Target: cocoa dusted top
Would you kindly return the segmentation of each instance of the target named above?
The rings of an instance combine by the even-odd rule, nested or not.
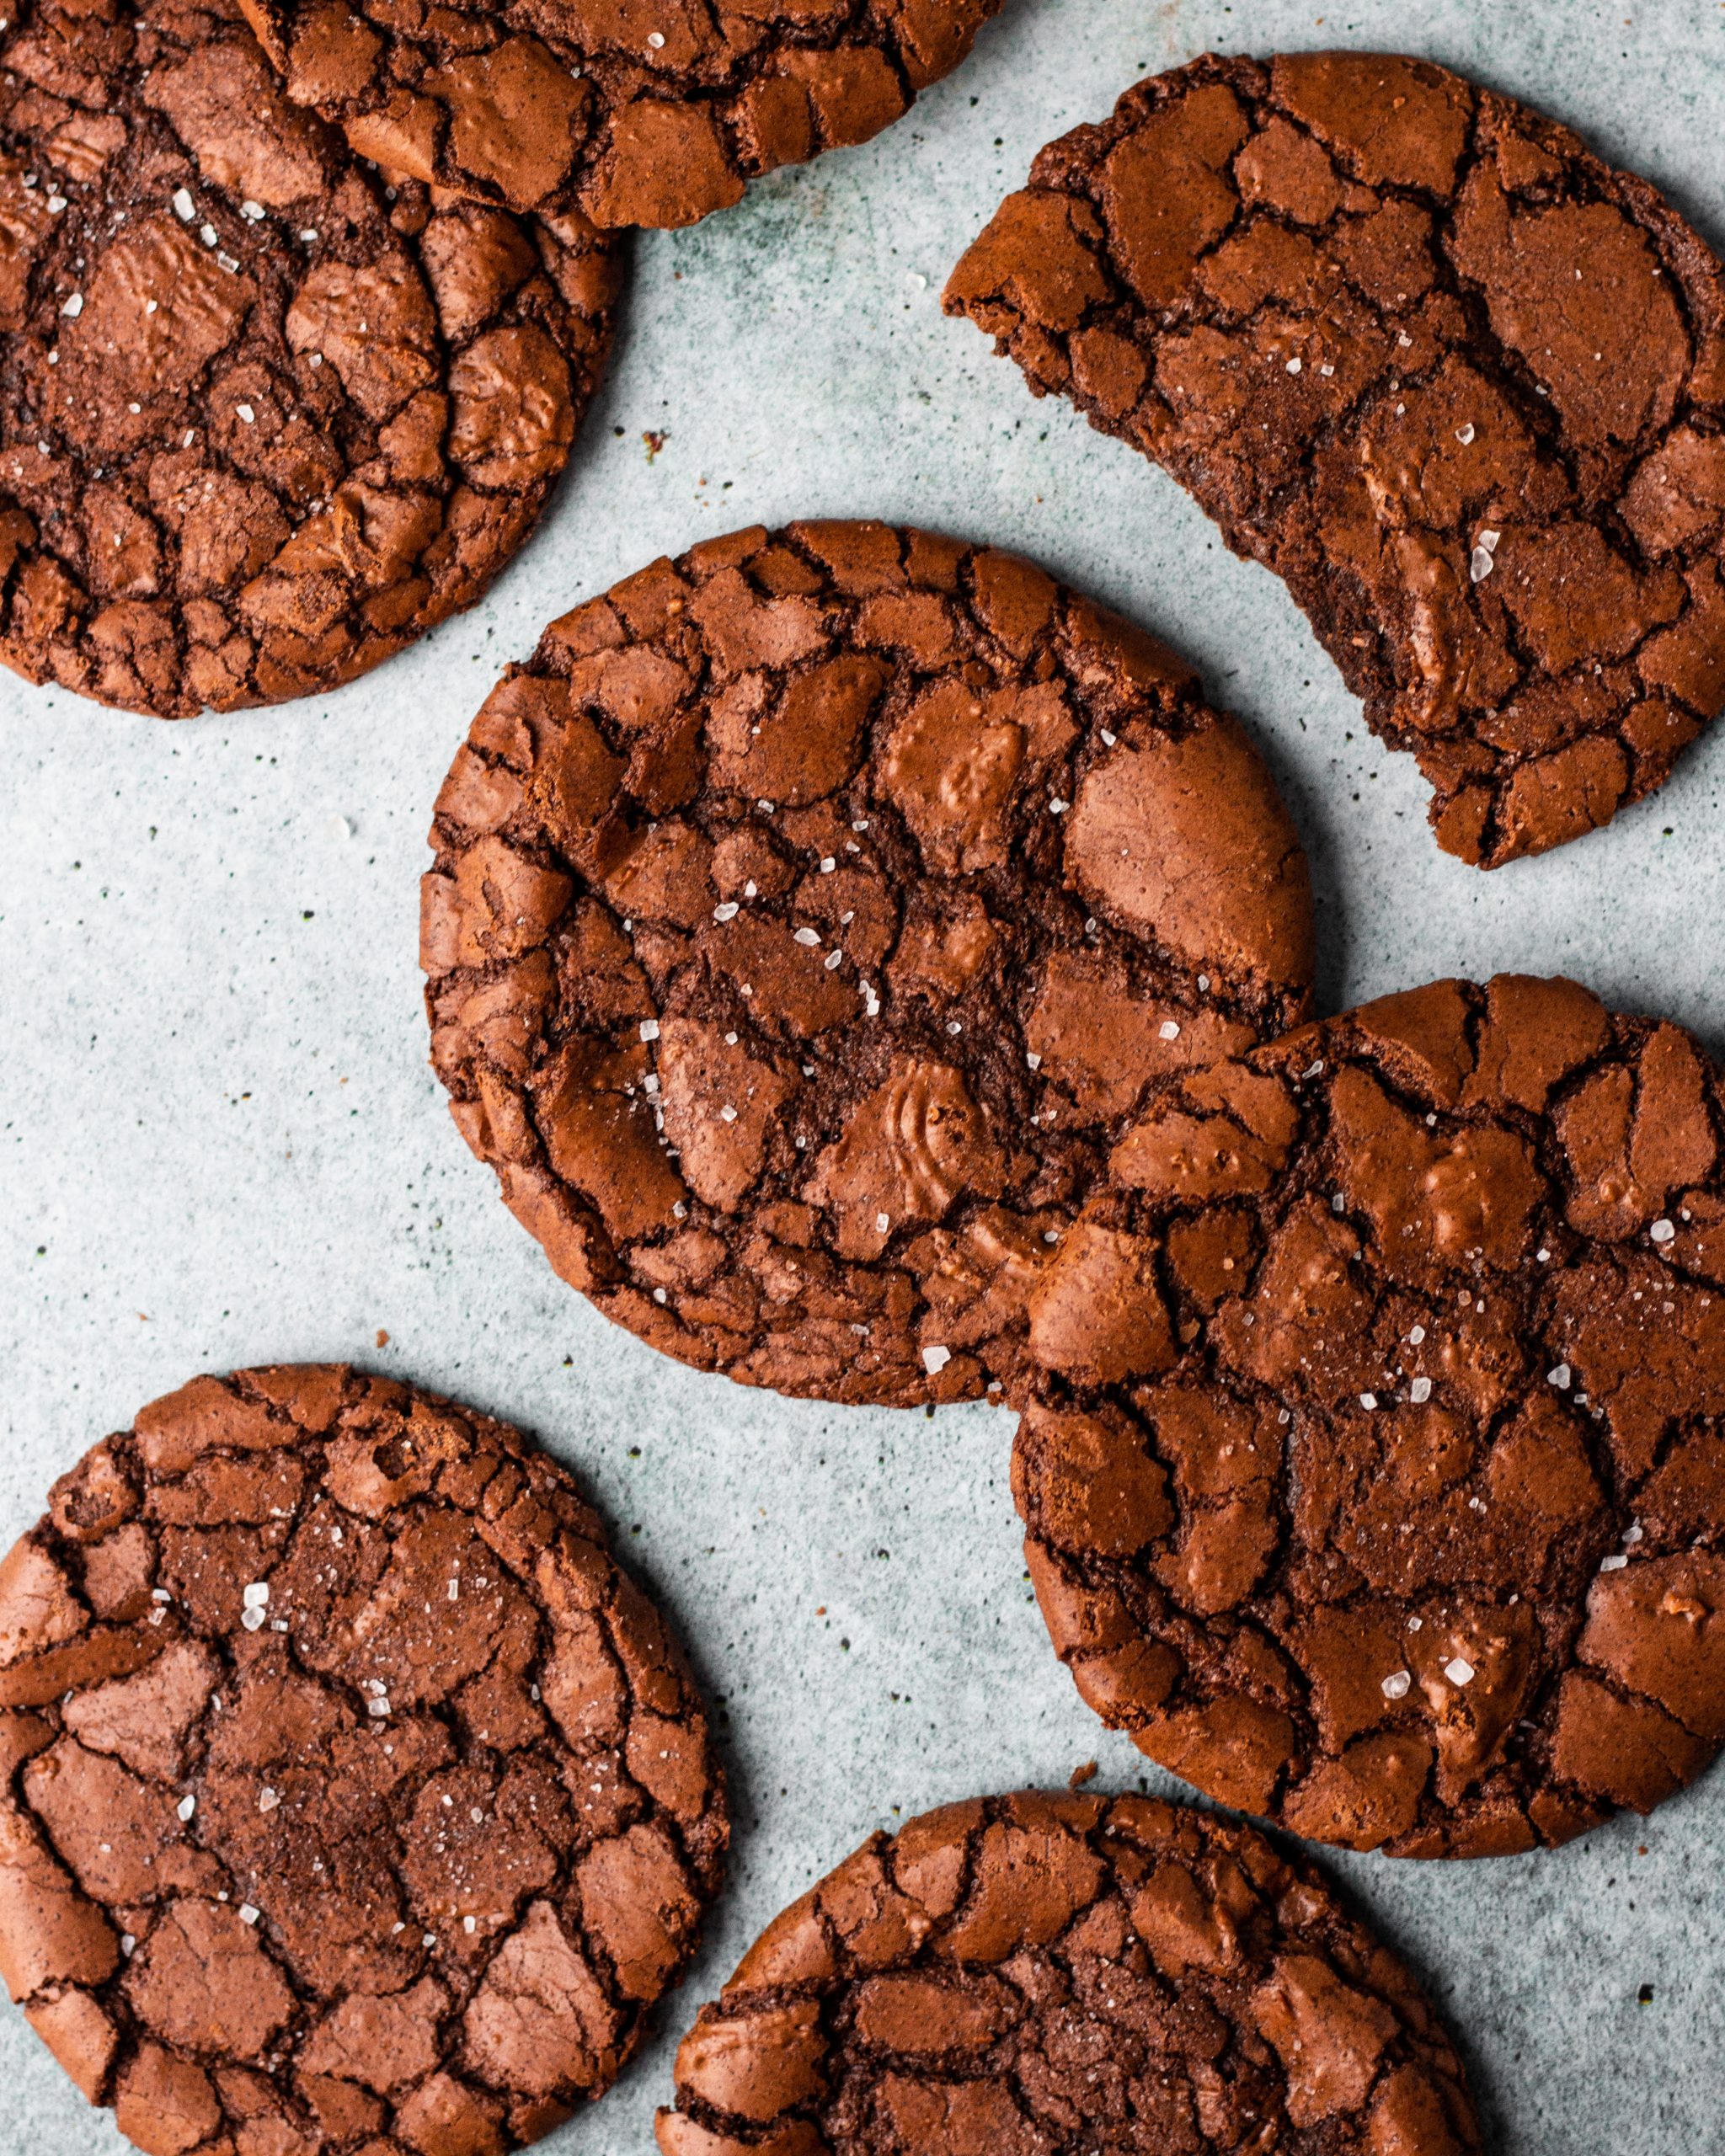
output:
[[[920,90],[956,67],[1001,0],[503,0],[481,7],[401,6],[398,0],[243,0],[293,99],[344,125],[355,151],[393,169],[518,211],[578,207],[601,227],[681,227],[741,200],[746,180],[836,147],[862,142],[900,116]]]
[[[1128,91],[1109,119],[1049,145],[954,271],[945,296],[1015,357],[1037,394],[1056,391],[1167,468],[1219,522],[1231,547],[1281,574],[1383,738],[1414,753],[1434,791],[1431,817],[1445,850],[1487,867],[1572,840],[1655,787],[1725,698],[1725,299],[1716,257],[1645,182],[1601,163],[1569,131],[1438,67],[1408,59],[1322,52],[1256,61],[1207,58]]]
[[[679,2049],[676,2104],[657,2120],[661,2156],[1466,2156],[1481,2146],[1456,2053],[1429,2004],[1397,1961],[1337,1903],[1317,1873],[1242,1827],[1145,1798],[1024,1795],[948,1806],[872,1840],[767,1928]]]
[[[699,1366],[804,1396],[906,1405],[974,1396],[1007,1376],[1044,1318],[1049,1261],[1149,1081],[1278,1033],[1306,1010],[1313,953],[1305,857],[1265,771],[1237,723],[1206,709],[1191,674],[1157,643],[1013,556],[876,524],[808,523],[736,534],[654,564],[562,619],[489,697],[438,798],[422,926],[434,1057],[462,1131],[563,1278],[654,1346]]]
[[[611,245],[577,215],[535,221],[382,186],[323,124],[287,102],[235,7],[158,0],[19,0],[0,37],[0,657],[23,675],[164,718],[268,702],[329,689],[389,656],[478,593],[530,531],[563,466],[608,346],[620,266]]]
[[[1720,1073],[1677,1027],[1614,1016],[1572,982],[1500,976],[1482,988],[1451,979],[1378,1002],[1167,1086],[1112,1154],[1112,1188],[1067,1241],[1061,1262],[1096,1235],[1147,1284],[1113,1310],[1076,1303],[1019,1430],[1013,1478],[1043,1614],[1086,1700],[1152,1757],[1215,1797],[1322,1840],[1417,1856],[1484,1855],[1564,1842],[1623,1806],[1644,1812],[1701,1772],[1725,1737],[1725,1130]]]
[[[0,1565],[0,1976],[76,2084],[146,2151],[494,2156],[536,2139],[611,2083],[640,2039],[649,2007],[680,1974],[722,1867],[727,1811],[701,1702],[657,1612],[619,1570],[569,1475],[510,1429],[430,1395],[339,1368],[278,1368],[196,1379],[93,1449],[53,1490],[50,1512]]]

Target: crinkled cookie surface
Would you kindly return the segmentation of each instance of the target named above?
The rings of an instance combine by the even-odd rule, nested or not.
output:
[[[614,1565],[595,1518],[565,1472],[510,1429],[427,1394],[337,1367],[294,1367],[195,1379],[91,1451],[53,1490],[49,1513],[0,1564],[0,1976],[77,2085],[154,2156],[494,2156],[534,2140],[610,2084],[639,2041],[649,2008],[680,1974],[721,1872],[728,1816],[701,1702],[656,1610]]]
[[[1645,181],[1602,163],[1566,128],[1434,66],[1397,57],[1321,52],[1257,61],[1209,57],[1129,90],[1109,119],[1051,143],[953,272],[945,296],[1016,358],[1037,394],[1056,392],[1167,467],[1219,522],[1230,545],[1281,575],[1383,738],[1418,757],[1440,846],[1487,867],[1573,840],[1655,787],[1725,699],[1725,296],[1717,259]]]
[[[1403,1968],[1335,1900],[1317,1873],[1240,1826],[1145,1799],[1018,1795],[949,1806],[872,1840],[768,1927],[679,2049],[676,2110],[660,2113],[657,2138],[668,2156],[1464,2156],[1481,2147],[1458,2058],[1430,2007]]]
[[[682,227],[740,200],[748,179],[825,151],[866,141],[901,115],[919,92],[959,65],[1001,0],[504,0],[504,4],[430,7],[389,0],[243,0],[293,99],[343,125],[355,151],[399,172],[518,211],[577,207],[601,227]]]
[[[1623,1806],[1645,1812],[1699,1774],[1725,1738],[1725,1110],[1719,1073],[1677,1027],[1615,1016],[1573,983],[1500,976],[1482,987],[1450,980],[1376,1003],[1169,1086],[1113,1152],[1112,1186],[1064,1246],[1081,1263],[1085,1235],[1122,1249],[1151,1288],[1114,1309],[1078,1310],[1019,1428],[1013,1476],[1035,1588],[1055,1643],[1088,1703],[1154,1758],[1216,1797],[1317,1839],[1422,1857],[1496,1854],[1565,1842]]]
[[[530,532],[564,462],[608,347],[621,264],[613,246],[578,215],[526,220],[383,184],[322,123],[288,102],[238,11],[166,0],[21,1],[0,38],[0,657],[24,676],[163,718],[270,702],[329,689],[376,664],[478,595]]]
[[[1064,1229],[1104,1171],[1111,1139],[1154,1076],[1274,1035],[1307,1009],[1313,955],[1305,857],[1267,774],[1238,724],[1207,709],[1188,671],[1151,639],[1011,555],[874,524],[809,524],[737,534],[656,563],[561,620],[488,699],[439,796],[422,925],[434,1058],[462,1133],[564,1278],[653,1345],[699,1366],[804,1396],[908,1405],[997,1390],[1057,1310],[1045,1285]],[[1104,1253],[1079,1295],[1118,1288]]]

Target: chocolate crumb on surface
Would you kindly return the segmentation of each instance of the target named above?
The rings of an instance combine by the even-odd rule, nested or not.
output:
[[[1414,753],[1435,794],[1429,814],[1445,850],[1487,867],[1573,840],[1656,787],[1725,699],[1725,289],[1716,256],[1644,180],[1605,165],[1567,128],[1431,64],[1392,56],[1322,52],[1258,61],[1210,56],[1127,91],[1109,119],[1049,144],[953,273],[945,297],[1015,357],[1036,394],[1057,392],[1169,470],[1218,522],[1230,547],[1280,574],[1383,739]]]
[[[462,1132],[563,1278],[651,1344],[697,1366],[803,1396],[910,1406],[997,1392],[1064,1301],[1126,1292],[1125,1252],[1108,1237],[1067,1235],[1119,1129],[1152,1078],[1273,1036],[1307,1011],[1312,964],[1311,902],[1304,855],[1269,777],[1238,723],[1205,707],[1192,673],[1152,639],[1012,555],[877,524],[811,522],[720,538],[650,567],[563,618],[489,696],[438,798],[422,919],[434,1059]]]
[[[388,657],[478,595],[530,533],[562,469],[608,350],[622,264],[616,246],[578,214],[523,221],[368,172],[334,131],[287,100],[236,7],[168,0],[19,1],[0,35],[0,659],[24,676],[166,718],[270,702],[334,688]]]
[[[601,227],[683,227],[742,199],[746,180],[830,149],[864,141],[904,114],[918,92],[958,67],[1000,0],[722,0],[711,9],[699,0],[518,0],[485,8],[401,8],[390,0],[243,0],[248,13],[294,99],[343,125],[355,151],[391,168],[518,211],[578,208]]]
[[[617,1566],[569,1474],[510,1428],[429,1394],[339,1367],[297,1367],[200,1378],[147,1407],[55,1486],[49,1513],[0,1564],[0,1977],[76,2084],[146,2151],[494,2156],[535,2140],[609,2086],[640,2041],[652,2004],[679,1977],[721,1873],[728,1830],[724,1786],[692,1679],[657,1611]]]
[[[1154,1759],[1216,1798],[1319,1840],[1423,1858],[1511,1854],[1570,1840],[1623,1806],[1644,1813],[1701,1773],[1725,1737],[1725,1103],[1719,1071],[1675,1025],[1616,1016],[1573,983],[1503,975],[1482,986],[1450,979],[1371,1004],[1199,1074],[1172,1080],[1113,1152],[1111,1184],[1087,1214],[1143,1251],[1136,1304],[1076,1323],[1037,1379],[1016,1442],[1012,1479],[1041,1611],[1084,1699]],[[1124,1327],[1149,1343],[1123,1380],[1107,1365]]]
[[[679,2048],[676,2107],[658,2115],[661,2156],[1136,2156],[1202,2150],[1221,2156],[1469,2156],[1482,2147],[1459,2058],[1431,2007],[1401,1964],[1336,1900],[1317,1870],[1238,1824],[1144,1798],[1028,1793],[948,1806],[870,1842],[769,1925]]]

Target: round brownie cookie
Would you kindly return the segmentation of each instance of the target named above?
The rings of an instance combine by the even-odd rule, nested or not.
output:
[[[1459,2059],[1427,2001],[1403,1967],[1338,1902],[1318,1872],[1242,1826],[1140,1797],[1023,1794],[948,1806],[872,1840],[768,1927],[679,2049],[676,2110],[658,2116],[662,2156],[1130,2156],[1199,2149],[1225,2156],[1461,2156],[1481,2147]]]
[[[918,92],[958,66],[1001,0],[511,0],[481,8],[403,8],[392,0],[243,0],[292,98],[342,125],[355,150],[392,168],[517,211],[578,208],[601,227],[683,227],[741,200],[746,179],[871,137],[902,115]]]
[[[1113,1182],[1062,1252],[1081,1267],[1087,1234],[1136,1264],[1136,1298],[1080,1312],[1039,1379],[1015,1447],[1014,1486],[1043,1614],[1087,1701],[1155,1759],[1215,1796],[1318,1839],[1418,1856],[1495,1854],[1564,1842],[1624,1805],[1644,1812],[1699,1774],[1725,1737],[1725,1185],[1720,1074],[1675,1026],[1616,1017],[1572,982],[1499,976],[1484,987],[1450,980],[1380,1001],[1167,1086],[1113,1153]]]
[[[1218,522],[1230,547],[1280,574],[1384,739],[1413,752],[1434,792],[1430,816],[1445,850],[1487,867],[1572,840],[1658,786],[1725,697],[1725,288],[1715,255],[1647,183],[1605,165],[1564,127],[1432,65],[1406,59],[1321,52],[1256,61],[1210,57],[1130,89],[1103,125],[1081,127],[1047,147],[954,271],[945,296],[1016,358],[1036,394],[1056,391],[1167,468]]]
[[[0,659],[33,681],[53,680],[109,703],[174,718],[326,691],[379,663],[478,594],[531,531],[567,456],[609,343],[620,265],[614,247],[575,212],[538,221],[432,198],[417,184],[386,188],[323,124],[288,103],[234,6],[168,0],[19,0],[0,38]]]
[[[694,1685],[657,1612],[618,1568],[569,1476],[511,1429],[425,1393],[332,1366],[199,1377],[93,1449],[52,1491],[50,1513],[0,1564],[0,1976],[76,2084],[144,2150],[232,2155],[494,2156],[536,2139],[611,2084],[640,2040],[649,2007],[679,1976],[721,1871],[727,1829],[724,1789]]]
[[[1304,855],[1268,776],[1236,722],[1206,709],[1192,674],[1158,644],[1012,555],[875,524],[802,523],[778,535],[750,530],[658,563],[560,620],[487,699],[438,798],[422,930],[434,1057],[463,1134],[563,1277],[649,1343],[697,1366],[808,1397],[911,1405],[997,1390],[1051,1313],[1043,1283],[1065,1227],[1105,1171],[1110,1142],[1154,1076],[1274,1035],[1308,1006],[1312,911]]]

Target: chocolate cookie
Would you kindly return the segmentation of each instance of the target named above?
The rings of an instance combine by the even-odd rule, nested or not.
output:
[[[769,1926],[679,2049],[676,2110],[658,2116],[662,2156],[1131,2156],[1201,2148],[1217,2156],[1461,2156],[1481,2148],[1460,2061],[1428,2003],[1405,1970],[1335,1899],[1319,1873],[1239,1825],[1141,1798],[1023,1794],[945,1806],[871,1841]]]
[[[577,214],[531,221],[382,184],[328,127],[287,102],[235,7],[167,0],[19,0],[0,42],[0,659],[33,681],[53,680],[109,703],[174,718],[325,691],[391,655],[478,594],[530,532],[563,466],[607,349],[620,264],[613,247]]]
[[[1450,980],[1377,1002],[1166,1087],[1113,1153],[1112,1182],[1055,1261],[1082,1278],[1092,1237],[1142,1283],[1130,1301],[1074,1310],[1017,1435],[1013,1481],[1043,1614],[1087,1701],[1151,1757],[1215,1796],[1318,1839],[1418,1856],[1493,1854],[1563,1843],[1623,1806],[1644,1812],[1701,1772],[1725,1732],[1725,1106],[1719,1073],[1675,1026],[1616,1017],[1572,982],[1500,976],[1484,987]]]
[[[1313,957],[1305,857],[1269,779],[1238,724],[1205,708],[1193,675],[1157,643],[1011,555],[874,524],[801,523],[777,536],[754,529],[660,561],[560,620],[489,697],[438,798],[422,930],[435,1060],[462,1133],[563,1277],[649,1343],[696,1365],[807,1397],[907,1405],[996,1390],[1057,1310],[1043,1284],[1063,1230],[1105,1170],[1110,1141],[1152,1077],[1277,1033],[1306,1009]],[[1104,1258],[1081,1294],[1118,1289]]]
[[[683,227],[742,199],[745,180],[830,149],[866,141],[902,115],[919,91],[956,67],[1001,0],[725,0],[710,8],[701,0],[512,0],[482,8],[403,8],[391,0],[243,0],[291,97],[343,125],[355,150],[393,169],[518,211],[578,208],[601,227]]]
[[[1337,53],[1199,61],[1127,92],[1109,120],[1050,144],[953,274],[945,297],[1017,360],[1035,393],[1064,392],[1093,421],[1164,465],[1217,520],[1230,547],[1280,574],[1385,740],[1413,751],[1436,792],[1430,815],[1445,850],[1487,867],[1572,840],[1655,787],[1725,699],[1725,290],[1715,255],[1644,181],[1604,165],[1567,130],[1435,67],[1412,60]]]
[[[316,2150],[491,2156],[532,2141],[609,2085],[640,2040],[649,2008],[682,1971],[728,1836],[724,1790],[694,1686],[655,1609],[617,1568],[570,1476],[512,1430],[428,1394],[339,1368],[308,1366],[196,1379],[91,1451],[52,1491],[50,1513],[0,1563],[0,1975],[73,2081],[147,2151],[303,2156]]]

